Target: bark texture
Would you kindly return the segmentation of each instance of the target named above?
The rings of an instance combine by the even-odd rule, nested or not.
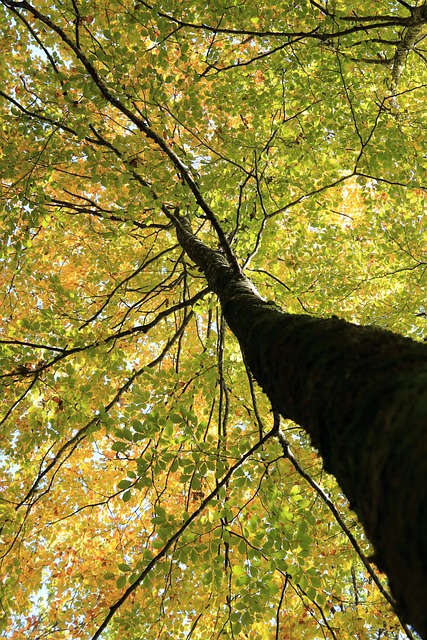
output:
[[[398,612],[422,637],[427,638],[427,346],[396,334],[371,327],[359,326],[337,319],[320,319],[305,315],[286,314],[260,297],[251,284],[235,267],[230,267],[225,258],[196,239],[185,220],[177,224],[177,236],[184,249],[204,272],[211,288],[219,297],[229,326],[239,341],[250,370],[270,400],[274,409],[303,427],[322,456],[326,470],[335,476],[358,516],[375,548],[375,563],[387,574]]]
[[[356,326],[337,319],[318,319],[307,316],[286,314],[247,298],[224,305],[229,326],[238,338],[249,367],[277,411],[301,425],[310,434],[312,442],[322,456],[326,470],[335,476],[363,525],[375,549],[375,562],[388,576],[391,590],[402,618],[414,627],[423,637],[427,635],[427,347],[400,336],[373,328]]]
[[[399,79],[403,71],[409,51],[414,48],[417,43],[423,39],[423,35],[427,21],[427,2],[419,6],[410,7],[411,15],[407,21],[407,28],[404,32],[401,39],[397,45],[392,67],[391,75],[392,79],[392,89],[396,91]]]

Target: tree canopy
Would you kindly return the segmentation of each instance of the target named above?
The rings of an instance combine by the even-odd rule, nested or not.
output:
[[[425,297],[427,274],[426,220],[426,61],[427,5],[396,1],[325,2],[195,1],[70,0],[37,2],[2,0],[0,16],[1,50],[1,264],[0,377],[2,386],[0,535],[1,543],[0,629],[5,638],[76,640],[248,638],[252,640],[416,638],[416,634],[394,612],[386,580],[371,560],[372,548],[342,492],[298,424],[280,419],[254,381],[203,273],[186,254],[176,235],[176,220],[188,221],[199,240],[240,267],[266,299],[290,312],[380,326],[421,341],[427,336]]]

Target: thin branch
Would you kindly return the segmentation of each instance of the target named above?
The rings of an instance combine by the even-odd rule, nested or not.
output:
[[[308,597],[307,593],[303,590],[299,584],[296,584],[297,587],[302,594],[316,607],[320,614],[326,627],[334,640],[338,640],[338,639],[328,621],[323,611],[322,607],[313,599]],[[317,624],[322,628],[319,620],[316,620]],[[325,639],[326,637],[325,633],[324,635]],[[314,618],[314,613],[313,616]],[[322,631],[323,633],[323,628]]]
[[[390,604],[398,617],[404,630],[410,640],[415,640],[408,626],[399,615],[395,608],[395,604],[393,599],[381,582],[371,565],[367,557],[363,552],[355,538],[332,501],[324,491],[306,471],[301,466],[291,451],[288,443],[282,431],[279,428],[276,435],[283,450],[284,457],[289,460],[299,475],[304,478],[321,499],[331,512],[357,554],[369,575],[386,601]]]
[[[345,17],[339,16],[339,20],[346,20],[354,22],[360,22],[364,21],[368,24],[358,25],[339,31],[329,33],[319,32],[319,27],[307,32],[303,31],[279,31],[273,30],[235,29],[209,25],[205,23],[194,23],[178,19],[174,16],[165,12],[156,10],[158,15],[171,21],[183,27],[215,33],[250,36],[262,38],[269,37],[284,37],[313,38],[321,40],[327,40],[341,38],[344,36],[361,31],[373,30],[387,26],[398,26],[405,25],[408,19],[390,15],[385,16],[351,17]],[[154,12],[154,7],[143,0],[138,0],[138,2]]]
[[[107,615],[90,640],[97,640],[120,608],[143,581],[152,569],[157,565],[160,560],[166,556],[174,544],[186,530],[197,518],[219,493],[219,492],[230,480],[235,471],[252,455],[270,439],[276,433],[274,428],[253,446],[234,464],[217,484],[211,493],[201,502],[200,506],[196,509],[176,532],[172,535],[159,552],[149,563],[134,582],[130,585],[119,599],[111,606]]]
[[[40,113],[29,110],[11,96],[4,92],[5,91],[0,90],[0,96],[7,100],[12,104],[24,114],[30,118],[45,122],[61,129],[73,135],[74,136],[78,136],[77,132],[63,123]],[[86,137],[86,141],[95,142],[97,141]]]
[[[8,410],[0,422],[0,426],[4,424],[14,410],[30,391],[36,382],[38,377],[36,374],[33,379],[28,385],[27,387],[22,393],[13,403],[9,408]]]
[[[193,305],[204,297],[209,292],[209,288],[204,288],[189,299],[181,302],[164,310],[157,315],[152,321],[142,325],[137,325],[129,329],[112,334],[103,339],[77,347],[59,349],[55,347],[55,351],[59,351],[59,355],[47,362],[41,363],[38,367],[33,369],[27,368],[23,370],[18,369],[8,373],[0,375],[0,379],[19,375],[23,377],[35,376],[55,365],[66,358],[94,347],[98,347],[134,334],[141,333],[147,333],[163,319],[180,310]],[[47,348],[42,345],[36,345],[33,343],[26,343],[22,341],[12,341],[3,341],[9,344],[19,343],[33,346],[33,348]]]
[[[86,437],[87,432],[98,425],[102,420],[102,415],[109,412],[114,405],[119,401],[121,397],[132,385],[137,378],[142,375],[147,368],[153,368],[162,361],[165,356],[184,330],[188,324],[193,315],[191,310],[184,320],[181,326],[172,337],[168,341],[159,355],[152,361],[139,369],[120,387],[112,400],[103,407],[103,411],[97,414],[60,448],[48,465],[39,473],[33,484],[23,499],[18,504],[15,508],[18,509],[28,501],[30,497],[34,494],[41,481],[51,469],[55,466],[68,450],[72,446]]]
[[[268,214],[266,218],[270,218],[275,216],[286,211],[291,207],[295,206],[304,200],[314,195],[316,195],[331,188],[333,188],[352,177],[356,174],[351,172],[331,182],[309,192],[303,194],[294,200],[290,201],[285,205]],[[361,173],[356,175],[362,175]]]
[[[21,8],[27,11],[57,34],[60,38],[73,52],[78,60],[82,63],[90,77],[98,89],[103,98],[124,115],[142,132],[157,145],[160,150],[164,152],[192,193],[196,202],[207,218],[216,232],[221,245],[230,265],[236,273],[240,273],[241,269],[220,224],[213,211],[202,194],[189,169],[163,138],[163,137],[148,125],[147,121],[134,112],[112,93],[100,76],[93,65],[82,51],[71,39],[63,29],[25,0],[14,2],[10,0],[1,0],[7,8]]]
[[[280,626],[280,612],[282,605],[286,589],[288,585],[289,580],[289,576],[286,574],[284,583],[282,587],[278,605],[276,612],[276,623],[275,636],[275,640],[279,640],[280,636],[279,634]]]

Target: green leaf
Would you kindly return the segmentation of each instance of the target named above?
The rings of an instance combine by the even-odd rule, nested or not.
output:
[[[128,447],[127,443],[119,441],[114,443],[113,442],[112,449],[114,451],[119,452],[124,450]]]
[[[116,578],[115,574],[111,572],[106,572],[103,577],[104,577],[105,580],[111,580]]]
[[[121,576],[117,579],[116,584],[117,588],[119,589],[123,588],[126,584],[127,583],[127,579],[126,575],[122,575],[124,576]]]
[[[131,425],[132,423],[132,427],[136,432],[143,433],[145,432],[145,428],[144,423],[138,420],[132,420]]]
[[[164,541],[161,539],[157,538],[153,540],[152,544],[155,549],[159,549],[163,547],[164,545]]]
[[[132,485],[132,481],[128,480],[122,480],[117,485],[119,489],[126,489]]]

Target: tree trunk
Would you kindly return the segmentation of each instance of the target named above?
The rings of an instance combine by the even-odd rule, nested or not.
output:
[[[305,429],[323,458],[325,469],[335,476],[374,546],[376,565],[387,574],[398,613],[422,636],[427,639],[427,346],[384,330],[351,324],[337,318],[323,319],[285,313],[261,298],[249,281],[220,255],[196,239],[186,221],[178,219],[177,236],[186,253],[203,270],[210,286],[220,299],[228,325],[238,339],[249,368],[277,411],[285,418],[291,419]]]

